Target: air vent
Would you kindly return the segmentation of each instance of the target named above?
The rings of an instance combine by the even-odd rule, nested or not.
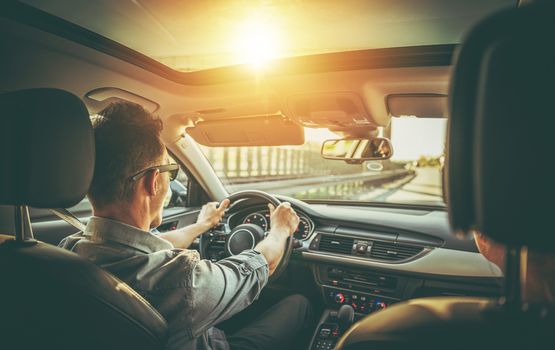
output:
[[[327,235],[323,234],[319,246],[319,250],[325,252],[329,252],[350,255],[353,247],[354,239],[346,237]]]
[[[422,251],[424,248],[416,246],[377,241],[374,241],[373,245],[371,249],[370,257],[373,258],[392,261],[404,260],[413,257]]]

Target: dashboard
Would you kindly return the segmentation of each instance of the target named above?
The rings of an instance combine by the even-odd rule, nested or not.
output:
[[[498,267],[488,261],[478,252],[472,239],[457,239],[450,231],[447,214],[442,208],[415,208],[367,207],[354,205],[312,204],[286,197],[277,197],[281,200],[289,201],[301,219],[294,237],[298,240],[292,259],[309,268],[320,297],[328,307],[335,308],[344,304],[350,304],[359,316],[373,312],[400,301],[422,296],[461,295],[494,296],[499,293],[502,274]],[[230,228],[246,223],[258,225],[266,232],[271,226],[270,215],[265,203],[255,200],[248,200],[234,207],[229,216],[225,219]],[[293,283],[289,279],[289,285],[302,284],[304,280]],[[296,271],[290,274],[300,274]]]

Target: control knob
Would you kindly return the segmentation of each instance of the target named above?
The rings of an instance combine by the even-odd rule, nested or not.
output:
[[[345,298],[343,294],[341,293],[337,293],[334,298],[336,303],[341,304],[344,302]]]
[[[383,309],[385,309],[387,306],[387,304],[383,302],[377,302],[375,305],[375,310],[377,311]]]

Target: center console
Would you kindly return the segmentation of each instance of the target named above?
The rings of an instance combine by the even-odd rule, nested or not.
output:
[[[348,268],[342,268],[330,266],[321,266],[318,271],[323,293],[324,299],[327,305],[333,308],[343,305],[351,305],[357,315],[360,317],[388,307],[391,304],[401,300],[406,282],[406,278],[373,272]]]
[[[333,350],[339,338],[354,322],[354,309],[349,305],[342,305],[337,311],[327,310],[323,313],[315,333],[312,340],[310,349],[319,350]]]
[[[386,308],[393,303],[399,302],[402,298],[407,281],[406,277],[366,271],[354,268],[320,265],[316,268],[317,280],[320,285],[327,308],[323,313],[311,343],[310,350],[331,350],[335,348],[335,344],[347,328],[353,323],[369,314]],[[345,314],[348,309],[352,310],[353,317],[350,324]]]

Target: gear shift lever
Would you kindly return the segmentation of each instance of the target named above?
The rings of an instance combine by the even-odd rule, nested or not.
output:
[[[340,332],[342,332],[349,328],[353,323],[354,319],[354,310],[352,306],[350,305],[342,305],[339,309],[337,314],[338,320],[338,324]]]

